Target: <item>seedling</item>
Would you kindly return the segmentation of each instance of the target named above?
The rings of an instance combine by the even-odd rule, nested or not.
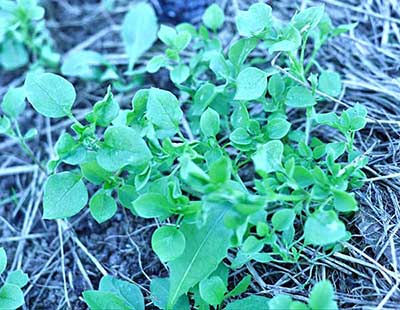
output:
[[[128,67],[125,75],[132,75],[132,80],[129,85],[123,85],[122,80],[114,66],[101,54],[90,50],[79,50],[68,53],[64,59],[61,68],[61,73],[66,76],[73,77],[78,77],[85,80],[94,80],[99,82],[112,81],[115,88],[122,90],[130,89],[139,81],[134,79],[134,75],[143,75],[144,70],[133,70],[135,65],[141,56],[152,47],[157,38],[158,24],[156,15],[152,6],[144,2],[141,2],[132,6],[126,15],[121,26],[121,37],[128,59]]]
[[[31,69],[35,69],[40,67],[55,68],[59,62],[60,56],[53,51],[53,44],[50,36],[46,28],[44,18],[45,13],[44,8],[37,4],[37,0],[19,0],[15,1],[0,1],[0,17],[1,21],[0,28],[0,67],[9,71],[18,69],[32,63]]]
[[[19,270],[9,272],[3,283],[0,283],[0,309],[15,310],[24,305],[24,295],[22,289],[28,283],[29,279],[27,275],[23,271]],[[1,276],[4,272],[7,266],[7,257],[6,252],[3,247],[0,247],[0,281],[4,279]]]
[[[325,309],[334,310],[338,309],[332,285],[328,280],[317,282],[312,289],[307,303],[293,300],[290,296],[282,294],[275,296],[271,299],[261,296],[253,295],[227,303],[224,309],[229,310],[252,309],[265,309],[278,310],[287,309],[318,310]],[[102,278],[98,290],[91,290],[83,292],[83,297],[90,310],[102,310],[106,309],[121,310],[144,310],[145,306],[144,297],[140,290],[135,284],[125,281],[117,279],[108,275]],[[242,279],[235,288],[228,292],[227,285],[227,279],[222,280],[221,276],[225,273],[220,270],[220,276],[215,275],[201,281],[199,287],[196,304],[201,309],[209,309],[210,304],[219,310],[223,300],[243,294],[248,288],[252,278],[248,276]],[[151,295],[151,299],[154,305],[160,309],[167,309],[168,292],[170,284],[168,278],[153,278],[150,285]],[[190,309],[189,299],[185,296],[181,296],[173,309]]]

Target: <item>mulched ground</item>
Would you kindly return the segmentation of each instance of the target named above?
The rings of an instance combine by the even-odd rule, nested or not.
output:
[[[272,0],[273,13],[288,19],[297,8],[324,3],[335,25],[353,22],[360,23],[355,30],[331,41],[320,52],[318,60],[323,68],[335,70],[342,75],[346,91],[341,99],[326,106],[326,110],[343,109],[343,103],[351,105],[359,101],[369,109],[369,124],[357,137],[356,146],[371,157],[366,173],[371,180],[355,194],[360,202],[360,212],[353,218],[348,218],[348,226],[354,235],[341,253],[325,257],[311,249],[306,249],[302,262],[296,265],[256,264],[245,267],[253,274],[252,291],[268,296],[285,291],[302,300],[307,293],[309,279],[328,277],[334,284],[343,309],[375,308],[380,309],[399,309],[400,299],[400,231],[399,180],[400,126],[400,7],[398,0],[310,1]],[[26,309],[68,309],[68,303],[74,309],[86,309],[80,297],[83,290],[96,288],[103,273],[107,272],[121,278],[134,280],[146,292],[151,277],[165,275],[167,271],[150,250],[150,237],[158,223],[136,218],[122,208],[112,220],[99,226],[86,211],[69,220],[68,225],[63,222],[41,220],[41,198],[44,176],[18,147],[15,141],[0,137],[0,245],[6,248],[11,259],[11,268],[22,267],[29,275],[30,281],[26,289]],[[115,65],[124,64],[126,60],[117,30],[130,1],[116,1],[116,9],[109,13],[95,0],[48,0],[44,2],[47,12],[47,24],[53,36],[58,51],[63,54],[73,49],[93,49],[102,53]],[[24,130],[35,127],[41,136],[30,143],[38,159],[45,160],[52,154],[51,146],[68,125],[68,121],[48,121],[30,110],[25,113],[20,122]],[[78,94],[75,115],[83,115],[85,110],[104,95],[105,85],[74,81]],[[23,81],[22,72],[4,73],[0,72],[0,98],[10,85],[20,85]],[[230,24],[237,8],[245,9],[252,1],[234,0],[217,0],[231,18],[226,18]],[[172,86],[162,76],[148,79],[145,83],[167,88]],[[134,90],[119,96],[120,104],[128,106]],[[196,8],[191,18],[198,21],[200,9]],[[319,132],[322,136],[331,137],[334,132]],[[240,278],[240,272],[231,279]],[[150,52],[143,61],[150,57]]]

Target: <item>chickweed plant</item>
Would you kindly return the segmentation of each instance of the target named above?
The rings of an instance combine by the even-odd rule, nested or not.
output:
[[[10,71],[18,69],[30,64],[32,70],[43,67],[54,68],[58,66],[60,56],[53,51],[53,43],[45,25],[44,14],[44,8],[39,5],[37,0],[19,0],[15,1],[7,0],[0,0],[0,68]]]
[[[0,247],[0,309],[14,310],[20,308],[24,303],[24,295],[22,289],[25,285],[26,286],[29,280],[28,276],[21,270],[10,271],[5,279],[2,276],[7,266],[7,257],[6,252],[3,247]]]
[[[60,219],[72,217],[88,205],[92,216],[99,223],[112,219],[119,206],[129,209],[134,216],[155,220],[160,224],[152,236],[151,244],[154,251],[169,270],[169,277],[151,280],[151,297],[154,304],[161,309],[189,309],[189,303],[199,309],[315,309],[336,309],[332,285],[326,280],[316,283],[307,304],[294,301],[288,296],[279,295],[270,300],[256,295],[234,301],[230,299],[245,292],[251,281],[251,275],[245,276],[234,288],[228,289],[228,275],[251,262],[298,263],[306,246],[327,254],[341,249],[341,242],[352,238],[343,220],[359,209],[352,191],[361,187],[366,176],[361,170],[367,163],[367,159],[355,146],[355,133],[366,125],[366,109],[358,104],[345,110],[326,112],[330,98],[339,96],[342,92],[341,78],[337,73],[322,68],[315,58],[323,43],[356,25],[333,26],[322,5],[297,12],[288,23],[274,18],[270,7],[263,3],[255,3],[246,11],[239,11],[236,18],[237,38],[225,47],[217,35],[224,23],[224,13],[216,4],[208,8],[203,17],[203,24],[197,28],[189,24],[181,24],[174,28],[162,25],[157,36],[166,45],[165,54],[155,56],[147,63],[147,72],[154,73],[163,67],[168,70],[177,92],[155,88],[141,89],[134,94],[131,109],[121,109],[109,87],[103,99],[95,103],[83,122],[77,121],[71,111],[76,95],[73,85],[60,76],[50,73],[32,73],[27,76],[20,95],[7,97],[2,123],[10,124],[20,104],[7,104],[7,100],[19,103],[26,97],[36,111],[48,118],[68,117],[74,122],[70,131],[61,135],[54,148],[55,156],[47,165],[49,176],[45,185],[43,201],[43,219]],[[141,291],[132,284],[107,276],[101,281],[99,291],[85,291],[84,298],[92,309],[104,309],[112,304],[114,309],[144,309]],[[97,191],[89,197],[88,184],[94,185]],[[321,136],[322,129],[333,134]]]
[[[78,77],[84,80],[92,80],[101,82],[108,81],[112,81],[115,88],[122,91],[131,89],[137,82],[134,77],[142,76],[145,70],[133,70],[135,65],[141,56],[152,47],[157,38],[158,24],[155,12],[152,6],[144,2],[139,2],[131,7],[126,15],[120,28],[121,39],[128,57],[127,69],[125,75],[131,76],[134,80],[128,85],[123,85],[122,80],[114,66],[108,61],[104,55],[92,50],[74,50],[67,54],[63,61],[61,68],[61,73],[66,76],[73,77]]]

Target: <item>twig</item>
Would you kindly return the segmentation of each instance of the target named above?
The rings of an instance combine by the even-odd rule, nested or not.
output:
[[[61,264],[64,292],[65,300],[69,309],[71,306],[68,294],[67,284],[65,270],[65,263],[64,252],[63,239],[63,235],[61,225],[61,220],[57,220],[58,232],[59,237],[60,241]]]

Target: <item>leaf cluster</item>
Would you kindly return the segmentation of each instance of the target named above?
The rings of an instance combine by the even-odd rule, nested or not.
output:
[[[334,28],[322,5],[298,12],[288,23],[274,18],[270,6],[258,2],[237,15],[236,26],[240,38],[224,47],[217,33],[225,21],[223,10],[214,4],[205,12],[202,25],[197,28],[189,24],[181,24],[174,28],[162,25],[157,36],[166,46],[165,53],[154,57],[146,64],[149,74],[165,68],[177,89],[176,93],[156,88],[142,89],[135,93],[129,109],[121,109],[110,88],[102,99],[96,103],[81,123],[71,114],[76,95],[73,85],[60,76],[50,73],[31,73],[26,79],[23,89],[11,94],[3,101],[4,123],[22,110],[6,101],[21,102],[27,99],[36,111],[49,118],[69,117],[73,122],[70,131],[62,134],[54,147],[55,155],[48,163],[49,176],[45,185],[43,203],[43,219],[71,218],[88,205],[92,215],[99,224],[109,220],[121,205],[135,216],[157,219],[162,224],[152,235],[152,248],[169,269],[169,277],[151,282],[156,299],[152,302],[162,309],[175,309],[193,302],[199,309],[220,308],[226,299],[239,295],[247,290],[251,278],[247,277],[229,292],[226,284],[229,273],[251,262],[297,263],[305,246],[312,246],[326,252],[339,251],[341,242],[350,238],[344,219],[359,209],[353,191],[362,186],[365,176],[362,169],[367,163],[367,157],[356,148],[355,134],[366,125],[366,109],[359,104],[345,110],[328,112],[327,98],[338,96],[343,92],[339,74],[320,68],[315,55],[325,41],[353,27],[349,24]],[[318,303],[312,295],[308,306],[294,302],[288,297],[276,297],[267,303],[270,308],[317,309]],[[121,292],[121,283],[107,280],[100,290],[122,307],[132,307]],[[233,308],[267,304],[262,297],[253,296],[227,305]],[[331,302],[333,294],[330,284],[323,282],[315,288],[314,296],[326,296],[321,302]],[[85,298],[92,308],[97,309],[98,293],[89,292]],[[319,133],[326,128],[337,133],[331,140]],[[139,50],[132,51],[130,68],[137,59]],[[97,190],[89,197],[88,184]],[[310,42],[313,48],[309,57],[306,48]]]
[[[22,289],[28,283],[29,279],[27,275],[22,271],[18,270],[8,272],[7,276],[4,282],[0,287],[0,309],[15,310],[24,305],[24,295]],[[7,266],[7,257],[6,252],[3,247],[0,247],[0,275],[2,275],[5,270]]]
[[[290,296],[282,294],[276,295],[271,299],[261,296],[253,295],[234,301],[227,303],[225,310],[259,309],[280,310],[284,309],[297,310],[319,310],[323,309],[336,310],[338,309],[332,284],[327,279],[316,283],[312,289],[309,297],[306,303],[294,300]],[[127,281],[119,280],[111,276],[107,275],[101,279],[98,290],[84,291],[83,296],[85,301],[92,310],[102,310],[106,309],[123,310],[144,310],[144,298],[139,288],[134,284]],[[247,276],[240,281],[232,290],[228,291],[227,286],[227,269],[220,269],[215,272],[213,276],[200,282],[199,288],[195,293],[201,300],[202,303],[198,304],[199,309],[208,309],[208,305],[212,305],[218,307],[224,299],[228,299],[241,294],[246,291],[251,281],[251,277]],[[170,287],[169,278],[155,278],[151,280],[150,289],[150,297],[154,305],[161,309],[167,309],[168,299],[168,294]],[[174,309],[190,309],[189,299],[185,296],[181,296],[174,307]]]
[[[14,1],[8,0],[4,0],[0,2],[0,67],[8,71],[16,70],[23,67],[32,62],[31,69],[35,69],[43,67],[52,68],[57,67],[60,59],[60,55],[53,51],[53,42],[47,29],[46,29],[44,17],[45,11],[43,7],[39,5],[37,0],[20,0]]]
[[[92,80],[100,82],[112,81],[114,88],[124,91],[133,88],[139,81],[135,76],[139,76],[143,74],[143,70],[133,70],[138,61],[153,45],[157,38],[158,24],[156,15],[152,6],[144,2],[139,2],[131,7],[125,16],[120,30],[120,34],[123,45],[128,58],[127,70],[124,74],[132,77],[128,85],[124,85],[121,77],[116,69],[104,55],[92,50],[80,50],[72,51],[65,56],[60,70],[62,74],[69,77],[78,77],[84,80]]]

